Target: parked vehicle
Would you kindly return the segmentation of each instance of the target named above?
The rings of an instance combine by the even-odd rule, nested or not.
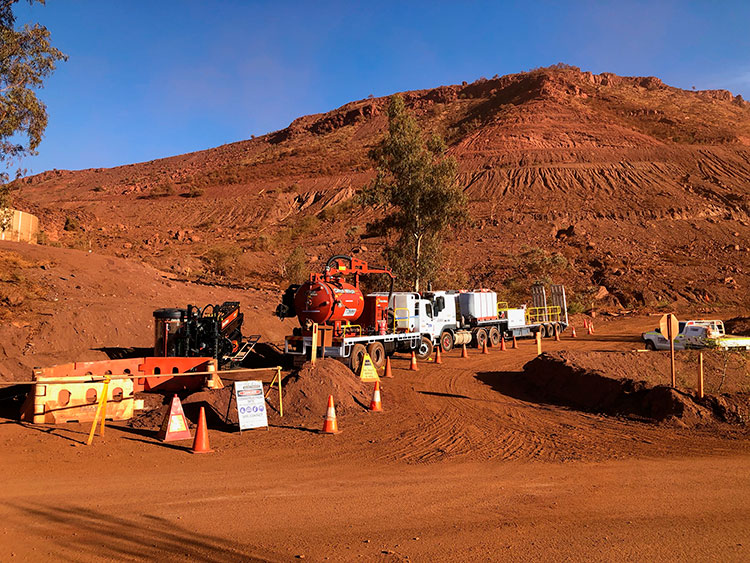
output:
[[[361,365],[364,355],[368,353],[376,367],[384,365],[386,357],[398,352],[415,352],[420,359],[429,358],[438,344],[446,352],[456,346],[469,345],[480,347],[487,341],[497,346],[502,338],[523,337],[539,332],[545,338],[567,329],[568,321],[564,286],[552,285],[549,304],[545,288],[539,284],[532,286],[532,307],[508,308],[506,303],[498,305],[496,293],[485,289],[473,291],[456,290],[432,291],[424,293],[393,291],[393,274],[385,268],[372,268],[365,262],[346,256],[333,256],[327,263],[323,273],[312,273],[307,283],[289,286],[275,313],[281,318],[298,317],[301,326],[285,339],[284,352],[300,364],[310,357],[314,331],[317,331],[318,354],[339,359],[356,372]],[[360,276],[383,273],[391,278],[391,289],[387,292],[376,292],[363,296],[360,287]],[[344,280],[344,276],[355,276],[352,284]]]
[[[678,334],[674,337],[674,346],[676,350],[712,348],[727,349],[741,349],[750,350],[750,337],[727,335],[722,320],[690,320],[679,322]],[[645,347],[650,350],[669,350],[670,346],[667,338],[662,334],[660,328],[642,334],[642,338],[645,343]]]

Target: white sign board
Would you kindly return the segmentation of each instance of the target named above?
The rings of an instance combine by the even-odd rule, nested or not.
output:
[[[264,427],[268,427],[266,404],[263,391],[263,383],[260,381],[238,381],[234,383],[235,395],[238,413],[240,431],[241,430]]]

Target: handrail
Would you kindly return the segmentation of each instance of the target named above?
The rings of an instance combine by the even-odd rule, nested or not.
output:
[[[394,333],[398,327],[396,325],[398,321],[402,321],[404,320],[408,321],[411,317],[409,314],[409,308],[403,307],[395,308],[394,307],[393,326]],[[405,312],[406,310],[407,316],[403,317],[397,317],[396,312],[400,310]],[[406,326],[407,330],[410,327]]]
[[[345,329],[345,330],[351,328],[355,328],[359,330],[359,336],[362,336],[362,329],[361,325],[359,325],[347,323],[347,324],[341,326]]]
[[[548,306],[546,307],[535,307],[527,308],[526,313],[526,324],[535,324],[545,322],[558,322],[562,320],[561,307],[559,306]]]

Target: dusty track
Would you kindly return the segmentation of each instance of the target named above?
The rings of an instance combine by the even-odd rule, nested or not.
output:
[[[177,446],[160,445],[149,434],[114,426],[91,448],[78,446],[86,427],[35,428],[7,421],[0,424],[0,470],[6,478],[0,496],[0,559],[38,560],[53,557],[77,560],[159,558],[233,561],[245,557],[284,561],[303,554],[308,559],[476,560],[585,558],[607,560],[746,560],[750,554],[750,441],[745,430],[721,426],[700,430],[608,418],[525,401],[513,386],[522,364],[534,355],[533,344],[523,341],[520,350],[479,355],[475,350],[467,361],[452,352],[442,367],[422,363],[420,373],[405,371],[406,361],[396,361],[395,379],[383,381],[384,413],[341,417],[339,436],[322,436],[285,421],[265,431],[236,434],[211,431],[214,454],[192,457]],[[599,326],[597,336],[546,344],[545,348],[630,350],[635,346],[630,336],[653,321],[635,318]]]

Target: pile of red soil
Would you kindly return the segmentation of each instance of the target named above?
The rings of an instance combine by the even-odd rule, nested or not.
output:
[[[287,377],[282,383],[284,411],[285,418],[318,420],[325,415],[329,395],[333,395],[337,416],[346,415],[367,410],[372,394],[372,386],[362,382],[345,366],[340,362],[332,359],[322,359],[315,364],[305,363],[299,371]],[[201,406],[205,407],[208,425],[213,426],[222,425],[237,426],[239,422],[237,410],[233,397],[233,389],[230,384],[223,388],[215,390],[205,389],[190,395],[182,399],[183,409],[187,418],[193,423],[197,422]],[[158,429],[169,409],[169,404],[162,404],[162,395],[144,394],[148,397],[144,411],[133,418],[129,424],[132,428]],[[275,421],[278,417],[275,392],[272,399],[268,404],[269,421]]]
[[[293,417],[320,419],[325,414],[329,395],[333,395],[337,416],[366,411],[371,400],[372,386],[362,382],[345,366],[341,362],[331,359],[322,359],[313,364],[305,363],[298,372],[287,377],[283,385],[283,397],[285,413]]]
[[[672,421],[691,426],[719,421],[745,425],[750,419],[750,394],[743,393],[697,396],[689,389],[674,389],[665,384],[654,384],[655,380],[662,378],[664,354],[645,354],[592,353],[574,354],[562,352],[543,354],[524,365],[525,390],[531,400],[569,406],[584,411],[620,416],[643,418],[661,422]],[[623,370],[623,359],[631,360],[630,365]]]
[[[144,402],[144,410],[135,412],[137,413],[128,421],[128,425],[132,428],[150,430],[158,430],[170,410],[171,397],[168,398],[160,394],[140,392],[135,394],[135,399],[142,399]]]

